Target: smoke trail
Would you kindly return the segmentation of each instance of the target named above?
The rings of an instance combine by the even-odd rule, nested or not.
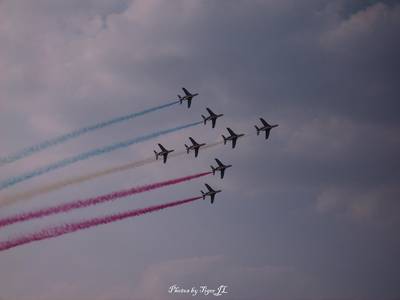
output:
[[[88,181],[104,176],[144,166],[148,164],[159,162],[153,156],[148,158],[109,168],[79,176],[69,178],[42,186],[23,192],[11,195],[0,197],[0,208],[5,206],[22,200],[26,200],[36,196],[41,195],[72,185]],[[220,145],[224,142],[222,141],[206,144],[202,149],[207,149]],[[183,150],[181,151],[174,152],[167,158],[177,157],[187,153]]]
[[[8,156],[0,158],[0,166],[9,163],[13,162],[31,155],[35,153],[39,152],[53,146],[63,143],[71,139],[76,138],[86,133],[100,129],[111,125],[129,120],[149,113],[169,107],[178,103],[180,101],[176,101],[151,108],[135,113],[130,114],[122,116],[86,127],[82,128],[60,136],[44,141],[42,143],[32,146],[28,147]]]
[[[5,196],[0,198],[0,207],[14,203],[21,200],[29,199],[36,196],[44,194],[72,185],[80,183],[87,181],[103,176],[117,172],[146,165],[147,164],[156,162],[155,158],[151,157],[140,161],[134,162],[128,164],[110,168],[102,170],[103,171],[94,172],[84,175],[69,178],[42,186],[23,192],[18,193],[13,195]]]
[[[88,159],[89,158],[103,154],[122,148],[130,146],[134,144],[146,141],[157,137],[163,135],[174,132],[191,127],[195,126],[202,123],[202,121],[200,121],[176,127],[169,129],[163,130],[133,139],[110,145],[105,147],[92,150],[73,157],[68,158],[43,167],[39,168],[35,170],[9,179],[4,181],[0,182],[0,191],[6,188],[14,185],[20,182],[25,181],[31,178],[36,177],[54,170],[65,167],[76,162]]]
[[[3,227],[37,218],[41,218],[49,215],[68,212],[68,211],[95,205],[106,202],[113,201],[120,198],[130,196],[136,194],[141,193],[160,188],[181,183],[205,176],[210,174],[213,172],[206,172],[160,182],[132,188],[131,189],[119,191],[91,198],[73,201],[71,202],[30,212],[17,214],[16,215],[0,219],[0,228]]]
[[[111,215],[91,219],[75,223],[71,223],[49,228],[30,234],[6,241],[0,242],[0,251],[6,250],[25,244],[46,239],[57,237],[66,234],[90,228],[96,226],[110,223],[138,216],[145,214],[188,203],[201,199],[203,197],[195,197],[177,201],[171,202],[160,205],[152,206]]]
[[[214,142],[206,145],[202,147],[203,150],[206,149],[210,148],[223,144],[223,141],[217,141],[219,142]]]

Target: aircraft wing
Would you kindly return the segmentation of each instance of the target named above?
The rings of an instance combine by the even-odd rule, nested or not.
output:
[[[269,139],[268,138],[270,134],[270,128],[269,130],[265,130],[265,139]]]
[[[191,137],[189,137],[190,142],[191,141],[194,146],[195,146],[199,144]]]
[[[159,143],[158,145],[163,152],[166,151],[168,151]]]
[[[209,197],[211,197],[211,204],[213,204],[215,198],[215,194],[213,194]]]
[[[216,120],[214,117],[212,120],[212,128],[215,128]]]
[[[163,162],[166,163],[168,155],[168,153],[167,153],[163,155]]]
[[[198,156],[199,148],[197,147],[194,149],[195,153],[195,157],[197,157]]]
[[[236,144],[237,138],[233,138],[232,141],[232,148],[235,148]]]
[[[260,118],[260,120],[264,126],[269,126],[269,124],[262,118]]]
[[[192,107],[191,106],[191,102],[192,100],[191,99],[187,99],[188,108]]]
[[[224,177],[225,169],[221,169],[221,179],[225,178]]]
[[[227,129],[231,136],[237,135],[233,132],[233,130],[229,128],[228,128]]]
[[[206,182],[205,184],[206,188],[210,191],[214,191],[213,190]]]
[[[185,88],[183,87],[182,89],[184,93],[188,96],[191,95],[189,91]]]
[[[210,116],[214,116],[216,114],[214,113],[213,112],[210,108],[207,107],[206,109],[210,115]]]
[[[219,166],[223,166],[222,162],[218,159],[216,157],[215,160]]]

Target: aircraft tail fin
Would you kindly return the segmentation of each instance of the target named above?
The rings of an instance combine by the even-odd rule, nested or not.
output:
[[[186,152],[189,153],[189,146],[185,144]]]
[[[260,133],[260,129],[256,124],[255,126],[257,133],[258,136]]]
[[[205,193],[202,191],[201,190],[203,200],[205,200]]]
[[[183,99],[179,94],[177,95],[180,102],[181,105],[183,101]]]
[[[227,141],[227,140],[225,136],[223,135],[222,135],[224,143],[225,146]]]
[[[159,154],[154,150],[153,150],[155,154],[156,158],[157,161],[158,159]]]
[[[215,173],[216,169],[211,165],[210,167],[211,167],[213,175],[215,175]]]
[[[203,119],[204,125],[206,124],[206,117],[203,115],[201,115]]]

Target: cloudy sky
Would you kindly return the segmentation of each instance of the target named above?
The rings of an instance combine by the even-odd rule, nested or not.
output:
[[[0,168],[0,181],[60,159],[147,133],[199,120],[206,106],[224,114],[215,128],[199,126],[78,163],[1,191],[0,198],[61,179],[141,159],[152,155],[155,143],[160,142],[171,148],[182,149],[189,135],[205,142],[218,141],[226,126],[253,135],[238,141],[237,149],[221,146],[201,152],[198,159],[186,155],[171,159],[166,165],[156,164],[104,177],[2,208],[0,216],[144,184],[208,170],[214,156],[233,165],[224,178],[210,177],[70,213],[1,229],[0,241],[52,225],[199,195],[205,181],[222,190],[213,206],[203,201],[45,241],[29,244],[0,253],[0,300],[125,300],[194,299],[190,296],[168,294],[168,288],[174,283],[183,288],[228,285],[227,299],[326,300],[400,299],[399,277],[400,173],[399,97],[400,5],[395,1],[351,0],[179,0],[0,0],[0,156],[83,126],[172,101],[182,86],[201,94],[193,100],[191,110],[179,105],[89,134]],[[272,123],[279,123],[268,141],[255,135],[254,125],[261,116]]]

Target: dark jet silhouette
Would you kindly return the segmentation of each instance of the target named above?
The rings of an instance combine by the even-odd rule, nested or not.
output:
[[[272,125],[268,124],[263,118],[259,118],[263,125],[259,128],[256,124],[255,126],[257,133],[257,135],[259,135],[261,131],[265,131],[265,139],[269,139],[268,138],[270,134],[271,129],[277,127],[278,125],[279,124]]]
[[[232,166],[233,165],[224,165],[219,159],[215,158],[215,162],[216,161],[218,165],[217,167],[211,166],[210,166],[212,170],[214,176],[216,171],[220,171],[221,179],[224,177],[225,169],[226,169]]]
[[[189,137],[190,140],[192,144],[193,145],[189,146],[185,144],[186,150],[188,154],[190,150],[194,150],[195,152],[195,157],[197,157],[198,156],[199,148],[207,144],[203,143],[200,143],[202,144],[197,143],[192,137]]]
[[[168,150],[159,143],[158,145],[161,150],[160,152],[156,152],[154,149],[154,151],[156,158],[157,161],[158,159],[159,156],[163,156],[163,162],[166,163],[169,152],[170,153],[174,151],[172,148],[172,150]]]
[[[210,187],[206,182],[205,185],[208,190],[209,191],[205,192],[201,191],[203,199],[204,201],[206,196],[210,196],[211,200],[211,204],[213,204],[215,197],[216,194],[222,191],[220,190],[215,190]]]
[[[220,117],[224,115],[222,114],[215,114],[211,109],[207,107],[206,110],[207,110],[209,114],[210,115],[206,117],[203,115],[201,115],[203,119],[204,123],[205,126],[207,122],[209,120],[211,120],[212,124],[212,128],[215,128],[216,120]]]
[[[183,87],[182,89],[185,94],[184,96],[180,96],[178,93],[178,98],[181,104],[186,100],[188,104],[188,108],[190,108],[192,99],[196,96],[199,95],[198,93],[192,94],[185,88]]]
[[[222,135],[225,145],[227,142],[228,141],[232,141],[232,148],[235,148],[237,139],[240,137],[244,136],[244,134],[236,134],[232,129],[228,128],[227,127],[228,133],[229,131],[230,136],[226,137],[223,135]]]

